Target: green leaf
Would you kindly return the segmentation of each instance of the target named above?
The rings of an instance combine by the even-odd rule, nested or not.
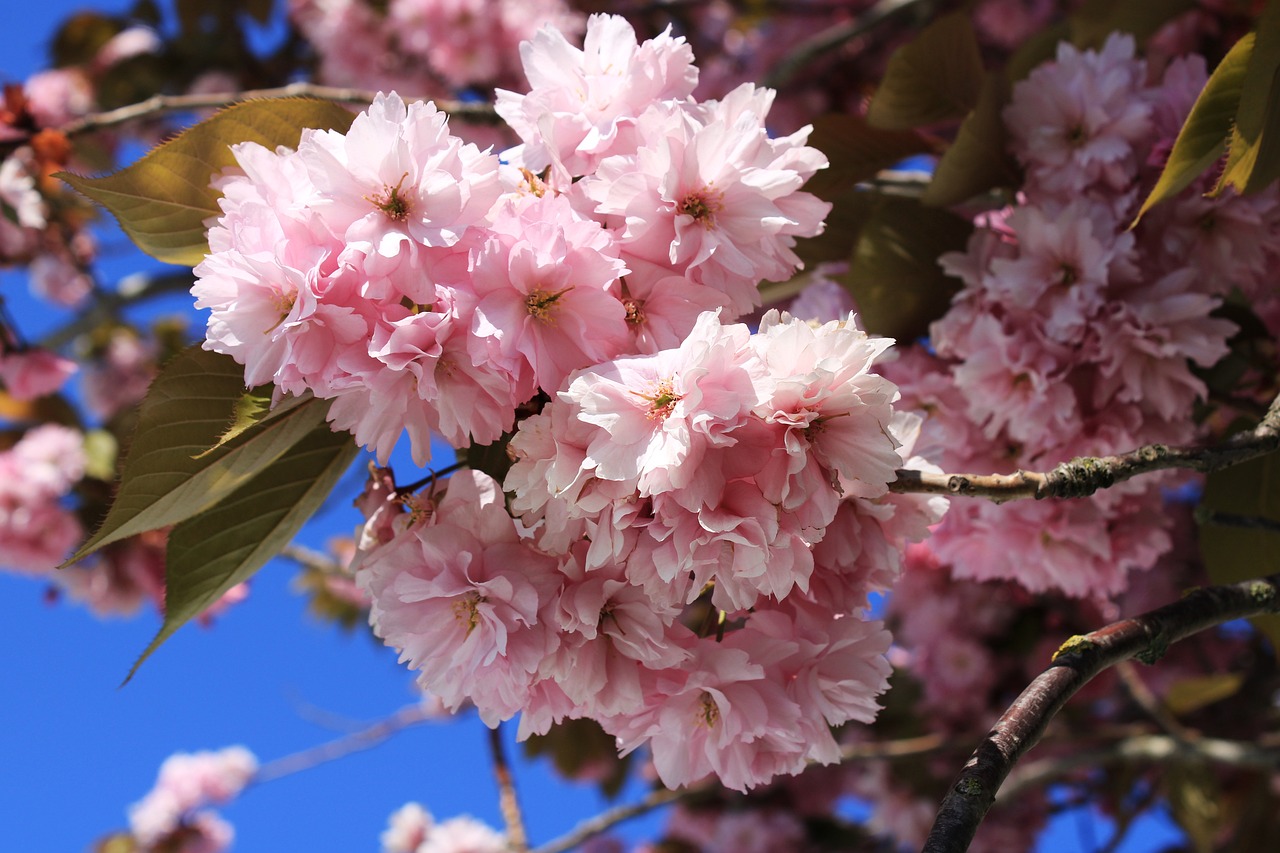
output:
[[[1249,517],[1257,517],[1280,522],[1280,453],[1272,453],[1259,459],[1212,473],[1208,478],[1200,510],[1208,518],[1200,528],[1200,549],[1211,581],[1215,584],[1235,583],[1280,571],[1280,534],[1266,529],[1238,527],[1212,522],[1213,513]],[[1269,614],[1251,618],[1253,625],[1270,639],[1274,649],[1280,649],[1280,615]]]
[[[879,172],[913,155],[933,151],[933,146],[916,131],[891,131],[872,127],[861,117],[843,114],[827,114],[816,119],[808,144],[822,151],[829,160],[828,168],[820,170],[806,183],[805,190],[828,200],[852,188],[858,183],[872,178]]]
[[[165,617],[162,627],[131,669],[126,683],[146,658],[181,626],[216,602],[228,589],[249,578],[287,545],[323,502],[359,451],[350,435],[321,424],[246,483],[211,508],[178,524],[169,535],[166,563]]]
[[[1197,5],[1195,0],[1085,0],[1078,10],[1070,16],[1069,21],[1072,43],[1081,48],[1101,48],[1110,34],[1117,31],[1133,35],[1139,46],[1145,42],[1172,18],[1192,9]]]
[[[922,199],[927,206],[944,207],[960,203],[990,189],[1018,183],[1018,168],[1008,153],[1007,132],[1002,116],[1002,111],[1009,98],[1009,85],[1001,74],[988,74],[977,104],[961,125],[955,140],[939,161]]]
[[[78,191],[108,209],[135,243],[145,252],[162,261],[189,266],[197,265],[207,251],[206,220],[220,215],[219,193],[208,185],[219,171],[237,164],[229,146],[249,140],[273,149],[279,146],[297,146],[303,127],[346,130],[355,116],[347,109],[326,101],[298,98],[249,101],[231,106],[157,147],[133,164],[113,174],[92,178],[62,172],[57,175]]]
[[[236,490],[323,423],[328,405],[313,399],[276,418],[269,418],[208,455],[203,452],[217,443],[231,419],[234,405],[243,393],[243,369],[229,357],[192,347],[170,361],[151,387],[141,409],[138,424],[125,463],[117,494],[101,526],[67,563],[78,561],[105,545],[138,533],[169,526],[202,512]]]
[[[883,129],[904,130],[964,117],[977,104],[981,91],[984,73],[977,40],[967,13],[955,12],[939,18],[922,31],[916,39],[896,51],[890,59],[884,78],[869,104],[867,117],[870,124]]]
[[[1192,764],[1182,763],[1169,765],[1160,779],[1170,810],[1175,821],[1186,833],[1196,853],[1212,853],[1216,848],[1215,840],[1222,826],[1222,815],[1220,806],[1222,791],[1215,774],[1206,772],[1204,767]]]
[[[1024,40],[1009,58],[1004,70],[1006,78],[1010,83],[1015,83],[1027,77],[1034,68],[1055,58],[1059,42],[1070,41],[1070,27],[1066,21],[1059,21],[1034,33]]]
[[[231,422],[214,445],[195,457],[199,459],[213,453],[249,429],[260,425],[273,418],[279,418],[312,399],[309,391],[302,396],[287,396],[272,409],[271,404],[275,390],[273,385],[265,385],[244,391],[233,405]]]
[[[1191,677],[1178,680],[1169,687],[1164,698],[1165,706],[1176,716],[1183,716],[1235,695],[1244,683],[1244,676],[1239,673],[1217,673],[1208,675]]]
[[[1239,40],[1215,70],[1198,97],[1176,139],[1165,167],[1134,221],[1134,226],[1152,206],[1181,192],[1208,168],[1218,161],[1224,151],[1239,104],[1246,71],[1254,44],[1254,36],[1251,32]]]
[[[1239,106],[1231,129],[1227,162],[1213,191],[1215,196],[1231,186],[1243,193],[1254,193],[1266,187],[1280,176],[1280,2],[1273,0],[1265,8],[1253,34],[1255,38],[1239,98]]]
[[[927,333],[929,323],[945,313],[960,283],[943,272],[938,263],[940,254],[964,249],[972,227],[971,223],[944,210],[926,207],[914,199],[870,193],[860,193],[867,208],[865,221],[854,242],[848,273],[837,278],[851,293],[857,304],[860,318],[866,331],[904,341],[911,341]]]

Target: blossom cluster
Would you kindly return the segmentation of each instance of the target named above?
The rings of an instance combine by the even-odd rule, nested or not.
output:
[[[515,464],[504,483],[470,470],[406,499],[380,474],[363,503],[370,517],[358,548],[357,581],[371,598],[371,623],[448,708],[470,701],[491,726],[522,711],[522,733],[543,732],[555,721],[586,716],[600,721],[626,752],[647,743],[666,784],[682,785],[712,773],[739,790],[839,755],[829,726],[872,719],[887,678],[888,633],[854,612],[893,580],[904,543],[922,537],[942,513],[937,500],[891,498],[886,491],[919,427],[918,418],[893,414],[896,387],[871,371],[892,342],[866,336],[850,315],[818,326],[773,311],[752,331],[732,321],[759,305],[758,282],[790,276],[800,264],[794,241],[820,232],[828,206],[800,188],[826,159],[804,143],[809,129],[774,139],[764,128],[773,93],[746,84],[719,101],[696,102],[691,50],[670,32],[640,44],[623,18],[592,16],[581,49],[546,27],[520,49],[533,88],[525,95],[499,91],[497,108],[523,142],[500,158],[456,139],[436,107],[382,94],[346,133],[305,131],[296,150],[237,145],[238,169],[219,178],[223,210],[193,292],[210,314],[206,345],[245,364],[246,382],[331,399],[330,421],[385,458],[403,431],[420,465],[435,433],[459,448],[509,439]]]
[[[142,851],[178,850],[182,853],[218,853],[230,847],[233,829],[207,806],[224,805],[234,799],[253,778],[259,767],[255,756],[243,747],[230,747],[219,751],[172,755],[162,764],[155,787],[129,810],[130,831]]]
[[[525,49],[525,64],[536,85],[527,96],[500,95],[499,109],[527,141],[501,160],[451,135],[444,115],[433,106],[382,94],[346,133],[305,130],[296,150],[271,151],[250,142],[233,147],[240,167],[219,180],[224,214],[210,232],[210,255],[197,267],[196,306],[211,309],[205,347],[230,354],[246,367],[246,382],[331,399],[330,421],[385,458],[402,432],[407,432],[416,462],[425,464],[433,431],[455,446],[492,443],[515,426],[517,409],[537,394],[557,392],[572,371],[630,353],[650,353],[679,345],[703,311],[723,308],[728,321],[759,304],[756,282],[790,275],[799,262],[792,249],[797,237],[819,233],[828,206],[799,188],[826,160],[804,144],[807,132],[771,140],[764,126],[771,100],[769,92],[744,86],[722,101],[698,103],[687,97],[697,77],[687,45],[668,35],[640,44],[623,19],[595,15],[589,22],[585,52],[546,28]],[[595,107],[583,112],[578,93]]]
[[[585,18],[562,0],[390,0],[380,5],[359,0],[289,0],[289,14],[321,56],[320,78],[330,84],[399,89],[422,95],[438,95],[469,87],[510,83],[519,79],[518,48],[524,34],[548,25],[574,38],[582,33]]]
[[[62,505],[63,499],[82,476],[87,462],[83,435],[77,430],[55,424],[45,424],[28,431],[12,448],[0,452],[0,566],[28,573],[38,574],[50,571],[84,535],[83,528],[73,513]]]
[[[964,284],[947,313],[930,328],[934,352],[913,351],[888,370],[903,389],[904,407],[931,411],[925,443],[938,449],[944,469],[985,471],[1044,470],[1073,457],[1105,455],[1153,442],[1186,443],[1200,437],[1189,411],[1208,394],[1201,372],[1225,355],[1236,326],[1214,312],[1233,288],[1252,298],[1262,296],[1265,271],[1280,255],[1280,198],[1273,190],[1246,197],[1204,198],[1193,192],[1153,209],[1135,230],[1129,228],[1206,76],[1203,60],[1192,56],[1171,61],[1158,78],[1134,53],[1133,39],[1113,34],[1098,52],[1061,45],[1055,58],[1017,85],[1004,115],[1014,152],[1026,174],[1016,205],[982,216],[966,252],[943,256],[943,266]],[[959,504],[937,532],[931,546],[960,579],[1013,578],[1034,592],[1055,588],[1075,597],[1110,597],[1126,589],[1128,571],[1149,568],[1171,545],[1159,478],[1145,478],[1082,501]],[[1265,321],[1269,300],[1259,299]]]
[[[410,801],[390,816],[387,829],[381,835],[381,853],[503,853],[510,849],[504,835],[469,816],[461,816],[438,822],[418,803]]]
[[[723,326],[708,312],[680,347],[582,369],[542,412],[522,421],[510,447],[517,460],[502,487],[513,494],[510,514],[500,485],[479,471],[454,474],[441,497],[436,486],[403,502],[385,482],[371,493],[356,580],[370,593],[374,628],[419,674],[419,683],[453,709],[470,700],[490,725],[523,711],[521,734],[540,733],[562,719],[591,717],[616,737],[625,752],[647,743],[662,781],[675,787],[715,772],[727,786],[741,789],[839,755],[829,726],[874,718],[875,696],[886,688],[888,635],[880,625],[852,613],[894,579],[897,555],[942,515],[939,500],[885,495],[919,421],[892,413],[893,386],[867,370],[886,346],[841,320],[815,328],[771,312],[753,336],[744,325]]]

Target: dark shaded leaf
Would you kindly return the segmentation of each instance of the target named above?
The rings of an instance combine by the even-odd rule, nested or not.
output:
[[[1266,529],[1241,527],[1212,522],[1212,513],[1218,513],[1249,518],[1257,517],[1280,523],[1280,453],[1271,453],[1264,457],[1213,473],[1208,478],[1200,510],[1209,516],[1200,529],[1201,552],[1211,581],[1215,584],[1234,583],[1280,571],[1280,534]],[[1272,641],[1273,649],[1280,648],[1280,615],[1266,614],[1250,621]]]
[[[867,119],[875,127],[893,130],[906,130],[964,117],[978,102],[984,74],[976,36],[967,13],[955,12],[941,17],[929,25],[910,43],[897,50],[890,59],[884,78],[869,104]]]
[[[977,105],[965,119],[954,142],[939,161],[922,200],[925,205],[940,207],[954,205],[994,188],[1013,185],[1019,182],[1019,169],[1008,151],[1006,127],[1002,117],[1002,111],[1009,98],[1009,85],[1002,75],[988,74]]]
[[[932,151],[932,145],[917,132],[884,130],[870,126],[863,118],[851,115],[829,114],[817,118],[807,143],[825,153],[831,165],[819,171],[806,183],[805,190],[829,200],[852,188],[858,183],[872,178],[879,172],[913,155]]]

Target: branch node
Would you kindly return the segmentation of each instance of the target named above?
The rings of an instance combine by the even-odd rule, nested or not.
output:
[[[972,485],[968,477],[960,475],[953,475],[947,479],[947,488],[952,494],[965,495],[970,494],[972,490]]]
[[[1263,580],[1257,580],[1249,586],[1248,592],[1253,601],[1271,611],[1275,611],[1280,605],[1277,601],[1277,591],[1274,585]]]
[[[1054,468],[1048,476],[1047,488],[1036,496],[1046,496],[1060,498],[1086,498],[1101,489],[1110,488],[1116,481],[1115,471],[1105,459],[1077,457]]]
[[[1169,644],[1167,639],[1162,635],[1158,635],[1153,637],[1148,647],[1134,655],[1134,658],[1140,662],[1147,665],[1154,665],[1164,656],[1168,649]]]

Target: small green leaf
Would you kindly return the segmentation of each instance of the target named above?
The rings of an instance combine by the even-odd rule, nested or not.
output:
[[[1280,453],[1272,453],[1259,459],[1212,473],[1208,478],[1200,507],[1209,517],[1199,530],[1201,553],[1211,581],[1215,584],[1235,583],[1280,571],[1280,535],[1267,529],[1238,527],[1212,522],[1213,513],[1249,517],[1257,517],[1280,522]],[[1273,649],[1280,649],[1280,615],[1266,614],[1249,620],[1272,641]]]
[[[279,146],[297,146],[303,127],[346,130],[354,118],[350,111],[330,102],[299,97],[242,102],[223,110],[149,152],[141,160],[113,174],[92,178],[62,172],[57,175],[78,191],[107,208],[118,220],[123,229],[143,251],[162,261],[192,267],[207,253],[206,220],[222,214],[218,204],[219,193],[208,185],[220,170],[237,164],[229,146],[249,140],[273,149]]]
[[[891,130],[906,130],[964,117],[977,104],[981,91],[984,73],[977,40],[967,13],[955,12],[941,17],[928,26],[910,43],[897,50],[890,59],[884,78],[869,104],[867,117],[870,125]]]
[[[59,67],[89,64],[110,40],[124,29],[123,23],[118,19],[107,16],[99,12],[81,11],[73,14],[64,22],[53,37],[49,48],[52,65]]]
[[[927,333],[929,324],[945,313],[955,292],[960,288],[959,282],[945,274],[938,264],[938,257],[946,252],[963,250],[972,229],[971,223],[944,210],[926,207],[914,199],[861,192],[868,209],[866,219],[855,241],[848,272],[838,278],[854,297],[864,327],[867,331],[905,341],[911,341]]]
[[[323,422],[328,404],[314,399],[245,432],[213,453],[202,453],[216,443],[231,420],[233,407],[243,392],[243,369],[229,357],[192,347],[170,361],[151,387],[141,409],[138,424],[126,460],[115,500],[98,530],[67,563],[76,562],[105,545],[138,533],[169,526],[200,513],[243,485]]]
[[[1215,70],[1198,97],[1176,139],[1165,167],[1134,221],[1134,226],[1150,208],[1159,202],[1177,195],[1207,169],[1219,160],[1224,151],[1240,101],[1245,75],[1255,40],[1251,32],[1239,40]]]
[[[816,119],[808,144],[822,151],[829,160],[828,168],[820,170],[807,182],[805,190],[829,200],[850,189],[858,183],[872,178],[879,172],[913,155],[933,151],[933,146],[916,131],[894,131],[875,128],[858,116],[842,114],[827,114]]]
[[[1018,170],[1008,151],[1006,127],[1002,117],[1002,111],[1009,98],[1009,87],[1005,78],[998,74],[988,74],[977,104],[961,125],[955,140],[939,161],[922,199],[927,206],[944,207],[960,203],[992,188],[1011,185],[1017,182]]]
[[[131,669],[126,683],[146,658],[180,627],[218,601],[225,592],[250,577],[288,544],[324,501],[359,451],[350,435],[320,425],[245,484],[211,508],[178,524],[170,533],[166,557],[165,617],[162,627]]]
[[[86,460],[85,475],[96,479],[109,482],[116,477],[119,448],[117,438],[110,432],[101,428],[91,430],[85,433],[84,446]]]
[[[1255,38],[1239,98],[1239,107],[1231,129],[1227,162],[1213,191],[1215,195],[1232,186],[1242,193],[1254,193],[1266,187],[1280,176],[1280,2],[1273,0],[1265,8],[1253,34]]]
[[[1183,716],[1235,695],[1243,684],[1244,676],[1238,673],[1217,673],[1208,675],[1185,678],[1177,681],[1169,687],[1164,698],[1165,706],[1176,716]]]

